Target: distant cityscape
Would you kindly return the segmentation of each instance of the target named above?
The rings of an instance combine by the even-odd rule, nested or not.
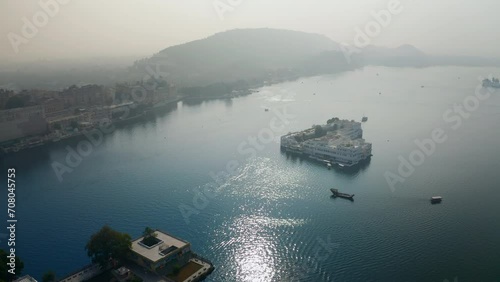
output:
[[[123,122],[139,118],[156,108],[164,107],[170,103],[178,101],[175,87],[164,80],[157,81],[139,82],[132,84],[128,83],[116,84],[115,88],[100,85],[72,86],[61,91],[39,90],[24,90],[18,93],[8,90],[0,90],[0,152],[7,153],[16,152],[23,149],[40,146],[48,142],[54,142],[80,135],[85,131],[101,126],[101,124]]]

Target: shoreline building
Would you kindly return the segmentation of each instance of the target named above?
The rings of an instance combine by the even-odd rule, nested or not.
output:
[[[45,111],[43,106],[32,106],[28,107],[18,108],[0,111],[0,143],[25,137],[45,134],[48,130],[48,126],[45,115]]]
[[[361,127],[361,123],[347,120],[341,120],[337,118],[333,118],[325,125],[319,125],[300,132],[290,133],[281,137],[281,148],[285,151],[307,156],[310,158],[331,163],[335,163],[344,166],[353,166],[366,159],[372,156],[372,144],[366,142],[362,137],[363,132]]]
[[[163,277],[176,281],[197,281],[201,280],[211,273],[214,269],[211,262],[199,256],[192,252],[190,243],[162,231],[156,230],[153,237],[148,238],[153,242],[146,242],[145,237],[141,237],[132,241],[130,260],[136,264]],[[172,275],[182,277],[171,278]]]
[[[184,241],[166,233],[158,231],[155,231],[157,243],[151,246],[149,246],[143,243],[144,236],[134,240],[131,247],[132,253],[131,259],[137,264],[146,268],[151,271],[155,272],[168,267],[171,262],[175,263],[186,264],[190,257],[185,255],[191,251],[191,246],[189,242]]]

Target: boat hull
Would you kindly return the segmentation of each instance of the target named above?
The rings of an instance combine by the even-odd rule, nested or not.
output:
[[[346,199],[353,201],[354,194],[349,194],[338,192],[338,190],[333,188],[329,190],[332,192],[332,197],[338,197]]]

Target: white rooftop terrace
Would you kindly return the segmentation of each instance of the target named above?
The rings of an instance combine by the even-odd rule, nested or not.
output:
[[[36,280],[32,277],[28,275],[24,275],[26,276],[23,276],[19,278],[18,279],[13,281],[14,282],[37,282],[37,280]]]
[[[164,242],[149,249],[140,243],[144,237],[141,237],[133,241],[132,242],[131,247],[132,251],[154,262],[156,262],[167,256],[161,254],[160,247],[163,249],[173,246],[177,247],[179,249],[189,245],[189,243],[176,238],[166,233],[158,230],[154,232],[157,234],[156,238]]]

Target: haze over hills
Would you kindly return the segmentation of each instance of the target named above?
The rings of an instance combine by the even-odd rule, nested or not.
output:
[[[165,49],[148,59],[141,60],[134,65],[135,70],[141,71],[148,65],[159,65],[171,75],[171,79],[183,85],[195,85],[225,81],[259,78],[265,77],[268,73],[273,71],[295,69],[321,52],[339,50],[338,44],[321,35],[286,30],[264,29],[245,29],[241,30],[233,30],[216,34],[210,37]]]
[[[37,62],[30,65],[25,64],[20,68],[9,67],[0,74],[0,88],[8,88],[17,90],[29,88],[60,89],[75,84],[97,84],[112,85],[117,82],[140,80],[154,73],[162,75],[169,81],[180,87],[204,86],[216,83],[233,83],[239,81],[241,85],[256,84],[266,81],[277,81],[285,79],[345,71],[369,65],[380,65],[398,67],[422,67],[435,65],[500,66],[500,59],[457,56],[434,56],[426,54],[412,45],[405,45],[395,48],[379,47],[370,45],[363,48],[350,48],[356,51],[348,55],[340,44],[323,35],[287,30],[263,28],[259,29],[239,29],[218,33],[206,38],[167,48],[148,58],[141,59],[132,64],[130,58],[112,61],[109,65],[103,59],[93,63],[75,61],[73,66],[68,62],[57,64],[49,62]]]

